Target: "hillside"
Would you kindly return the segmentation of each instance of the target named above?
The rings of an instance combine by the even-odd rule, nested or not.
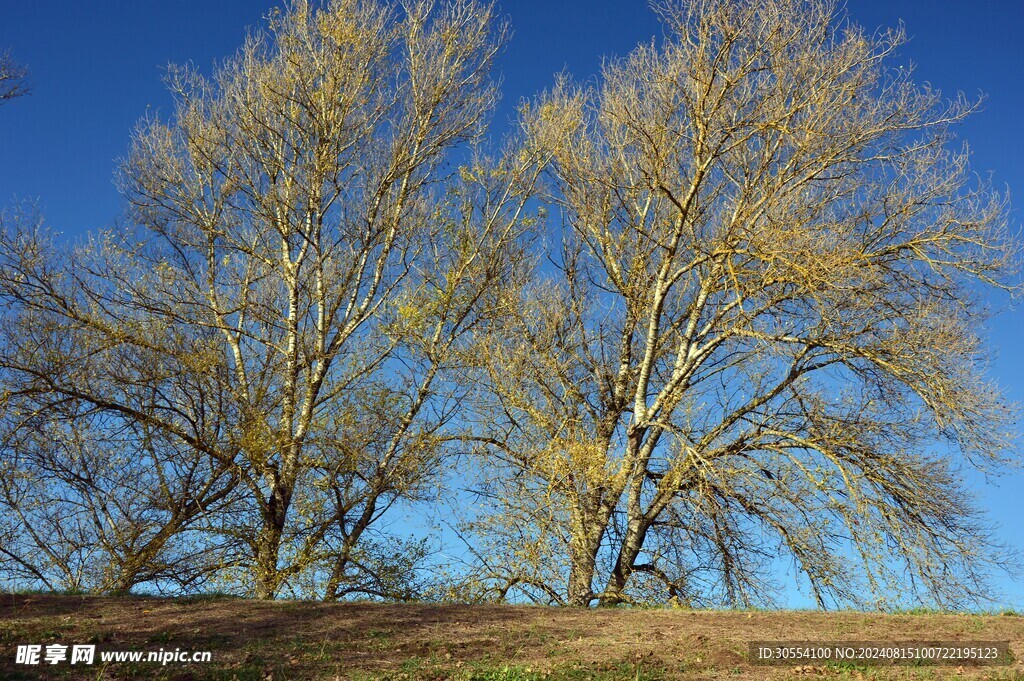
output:
[[[1024,618],[1016,615],[965,615],[790,612],[721,612],[623,609],[590,611],[514,606],[335,604],[290,601],[264,602],[225,598],[163,599],[0,594],[0,679],[158,679],[196,681],[208,679],[273,681],[315,679],[747,679],[928,679],[959,678],[1024,679]],[[884,667],[845,663],[769,666],[751,664],[746,655],[750,640],[877,641],[1009,641],[1013,662],[998,666],[962,666]],[[18,645],[42,645],[41,658],[54,645],[80,645],[95,645],[95,663],[15,664]],[[103,652],[210,651],[210,663],[101,662]]]

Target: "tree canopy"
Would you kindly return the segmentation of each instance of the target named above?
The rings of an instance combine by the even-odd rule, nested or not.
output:
[[[1013,461],[1016,412],[987,374],[983,328],[991,292],[1018,292],[1018,253],[1005,197],[970,172],[966,147],[956,145],[952,129],[977,107],[962,97],[949,101],[894,63],[903,30],[867,33],[830,0],[668,0],[654,4],[665,35],[605,64],[599,78],[579,85],[566,76],[519,110],[518,129],[499,144],[486,131],[499,91],[489,71],[506,33],[492,6],[475,2],[334,0],[321,6],[300,0],[277,12],[208,78],[192,66],[169,69],[174,114],[142,119],[116,179],[127,206],[119,224],[72,245],[53,235],[33,210],[6,211],[0,241],[0,508],[0,574],[15,583],[110,592],[229,590],[258,597],[524,599],[570,605],[671,602],[689,606],[770,603],[781,559],[791,561],[820,605],[883,607],[912,597],[950,607],[985,599],[990,571],[1011,565],[961,478],[965,467],[995,473]],[[388,527],[395,508],[439,508],[454,498],[454,523],[472,557],[441,579],[429,543]],[[24,72],[0,60],[0,101],[24,92]],[[478,512],[463,508],[464,488],[479,496]]]
[[[962,485],[960,463],[988,470],[1011,457],[1013,410],[984,374],[986,352],[977,332],[987,313],[979,298],[986,287],[1017,291],[1017,245],[1009,233],[1007,200],[969,172],[966,148],[954,148],[951,128],[975,108],[963,98],[949,102],[891,62],[905,37],[901,29],[874,35],[848,23],[833,2],[700,0],[657,5],[666,38],[606,64],[598,82],[576,85],[565,78],[531,105],[523,129],[528,142],[551,153],[546,198],[562,215],[561,243],[518,291],[517,307],[491,338],[478,376],[488,390],[477,416],[502,467],[486,479],[499,510],[476,525],[483,542],[493,544],[494,579],[520,585],[540,599],[581,605],[671,599],[687,604],[760,602],[770,593],[778,555],[791,558],[820,604],[884,605],[893,594],[924,593],[945,605],[982,596],[989,534]]]

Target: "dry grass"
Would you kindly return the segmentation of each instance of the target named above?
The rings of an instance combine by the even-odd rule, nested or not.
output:
[[[445,679],[518,681],[528,679],[945,679],[1024,679],[1024,617],[1013,615],[972,615],[787,612],[718,612],[667,610],[579,610],[508,606],[330,604],[311,602],[261,602],[222,598],[179,599],[119,598],[41,595],[1,595],[0,604],[0,679],[165,679],[173,681],[323,679]],[[880,667],[847,665],[765,667],[748,664],[746,651],[748,640],[906,640],[1010,641],[1014,661],[1010,665],[981,667]],[[13,665],[18,644],[97,644],[97,663],[90,667],[60,665],[48,668]],[[212,650],[212,664],[99,663],[99,650],[160,650]]]

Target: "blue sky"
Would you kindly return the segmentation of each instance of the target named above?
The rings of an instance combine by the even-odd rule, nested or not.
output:
[[[247,27],[257,23],[276,2],[269,0],[114,0],[21,2],[0,0],[0,51],[6,48],[30,68],[34,94],[0,108],[0,207],[15,198],[38,199],[52,227],[72,237],[111,224],[119,211],[119,198],[111,182],[116,158],[126,153],[133,124],[150,108],[168,113],[171,103],[160,81],[164,65],[191,61],[204,70],[238,48]],[[960,0],[848,0],[847,7],[854,21],[870,29],[889,26],[903,20],[912,39],[902,50],[901,61],[916,63],[917,81],[927,81],[949,94],[987,95],[983,110],[959,128],[958,133],[972,144],[974,170],[1024,196],[1024,51],[1018,41],[1024,26],[1024,4],[1016,0],[987,0],[971,5]],[[555,72],[566,70],[582,79],[597,72],[603,55],[622,55],[661,30],[643,0],[504,0],[499,5],[512,24],[513,36],[499,63],[505,100],[495,122],[498,130],[507,125],[516,103],[548,86]],[[992,323],[989,336],[996,355],[992,374],[1015,401],[1024,403],[1024,358],[1016,349],[1024,328],[1024,308],[1003,311]],[[1024,475],[1016,473],[987,486],[972,478],[969,483],[1001,528],[1000,538],[1024,550],[1024,524],[1020,523]],[[1024,583],[1004,581],[1005,605],[1024,606]],[[1012,219],[1021,224],[1020,207]],[[805,605],[795,596],[790,605]]]

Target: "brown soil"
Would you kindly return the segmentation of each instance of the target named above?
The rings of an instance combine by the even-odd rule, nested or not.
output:
[[[206,679],[280,681],[287,679],[444,679],[512,681],[551,679],[1024,679],[1024,617],[1013,615],[965,615],[792,612],[717,612],[674,610],[579,610],[516,606],[333,604],[288,601],[266,602],[220,598],[181,599],[123,598],[0,594],[0,679],[166,679],[170,681],[198,681]],[[761,640],[895,643],[903,641],[1009,641],[1012,661],[1003,665],[887,666],[844,663],[768,666],[752,664],[747,655],[748,642]],[[15,652],[18,644],[96,644],[95,664],[16,665]],[[178,650],[212,652],[212,663],[100,662],[100,652]]]

